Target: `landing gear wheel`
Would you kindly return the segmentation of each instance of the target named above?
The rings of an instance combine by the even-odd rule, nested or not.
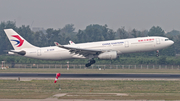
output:
[[[156,54],[156,57],[159,57],[159,54]]]
[[[90,60],[90,64],[93,64],[97,61],[94,60]]]
[[[159,57],[159,50],[157,50],[156,53],[156,57]]]
[[[88,61],[90,62],[84,65],[86,66],[87,67],[88,67],[95,63],[96,61],[93,59],[92,59]]]
[[[88,63],[84,65],[87,67],[92,66],[90,65],[92,64]]]

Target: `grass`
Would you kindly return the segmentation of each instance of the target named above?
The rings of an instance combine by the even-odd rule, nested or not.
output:
[[[66,93],[68,94],[62,97],[59,97],[59,99],[100,99],[129,100],[133,99],[138,100],[143,100],[141,99],[150,100],[179,100],[180,98],[180,81],[162,81],[164,80],[159,81],[155,80],[156,81],[145,81],[147,80],[141,81],[135,81],[131,80],[127,81],[113,80],[60,80],[55,84],[54,85],[53,80],[38,80],[26,81],[6,80],[0,80],[0,98],[7,99],[5,98],[12,99],[39,99],[51,97],[55,94],[62,93]],[[129,94],[126,96],[119,96],[113,93],[122,93]],[[61,88],[61,90],[58,89]]]
[[[169,74],[179,74],[180,72],[180,70],[176,69],[107,69],[103,70],[102,68],[102,70],[94,69],[72,69],[68,70],[64,69],[59,69],[61,68],[57,69],[53,68],[54,69],[35,69],[27,68],[29,69],[19,68],[10,68],[6,70],[0,70],[0,73],[56,73],[58,72],[63,73],[67,73],[71,74],[72,73],[79,74],[79,73],[83,74],[92,73],[90,74],[96,73],[100,74],[107,73],[154,73]]]
[[[62,97],[59,97],[59,99],[104,99],[111,100],[109,99],[116,100],[145,100],[179,100],[180,98],[180,81],[167,81],[159,80],[161,81],[155,80],[156,81],[151,80],[149,81],[145,80],[141,81],[125,80],[74,80],[60,80],[55,84],[54,85],[53,80],[38,80],[26,81],[6,80],[0,80],[0,99],[45,99],[43,98],[53,97],[53,95],[61,93],[66,93],[68,94]],[[59,69],[52,68],[54,69],[30,69],[14,68],[10,68],[6,70],[0,70],[0,73],[55,73],[59,72],[62,73],[76,73],[76,74],[80,73],[84,74],[89,73],[100,73],[98,74],[107,73],[152,73],[173,74],[179,74],[180,72],[178,69],[111,69],[101,70],[101,71],[97,69],[72,69],[68,70],[64,69],[57,68]],[[127,96],[119,96],[113,93],[124,93],[129,95]],[[63,89],[60,92],[59,88]]]

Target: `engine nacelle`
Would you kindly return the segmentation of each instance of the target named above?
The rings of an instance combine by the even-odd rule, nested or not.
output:
[[[98,58],[101,59],[116,59],[117,57],[117,52],[115,51],[111,51],[109,52],[105,52],[98,55]]]

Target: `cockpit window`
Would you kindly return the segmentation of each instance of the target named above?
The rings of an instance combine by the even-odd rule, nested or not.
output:
[[[170,39],[165,39],[165,41],[168,41]]]

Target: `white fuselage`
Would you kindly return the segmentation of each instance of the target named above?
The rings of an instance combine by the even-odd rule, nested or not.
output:
[[[85,43],[69,45],[63,45],[65,46],[69,46],[77,48],[90,49],[95,49],[108,50],[112,51],[110,50],[116,51],[118,55],[128,53],[140,52],[151,51],[162,49],[167,47],[173,44],[174,42],[165,37],[143,37],[139,38],[123,39],[116,40],[104,41]],[[73,59],[78,58],[88,58],[81,55],[79,55],[69,52],[69,50],[61,48],[56,46],[51,46],[53,47],[44,47],[38,48],[40,47],[34,48],[28,48],[20,49],[26,51],[26,53],[24,56],[32,58],[42,59],[55,60]],[[97,57],[96,55],[95,58]]]

